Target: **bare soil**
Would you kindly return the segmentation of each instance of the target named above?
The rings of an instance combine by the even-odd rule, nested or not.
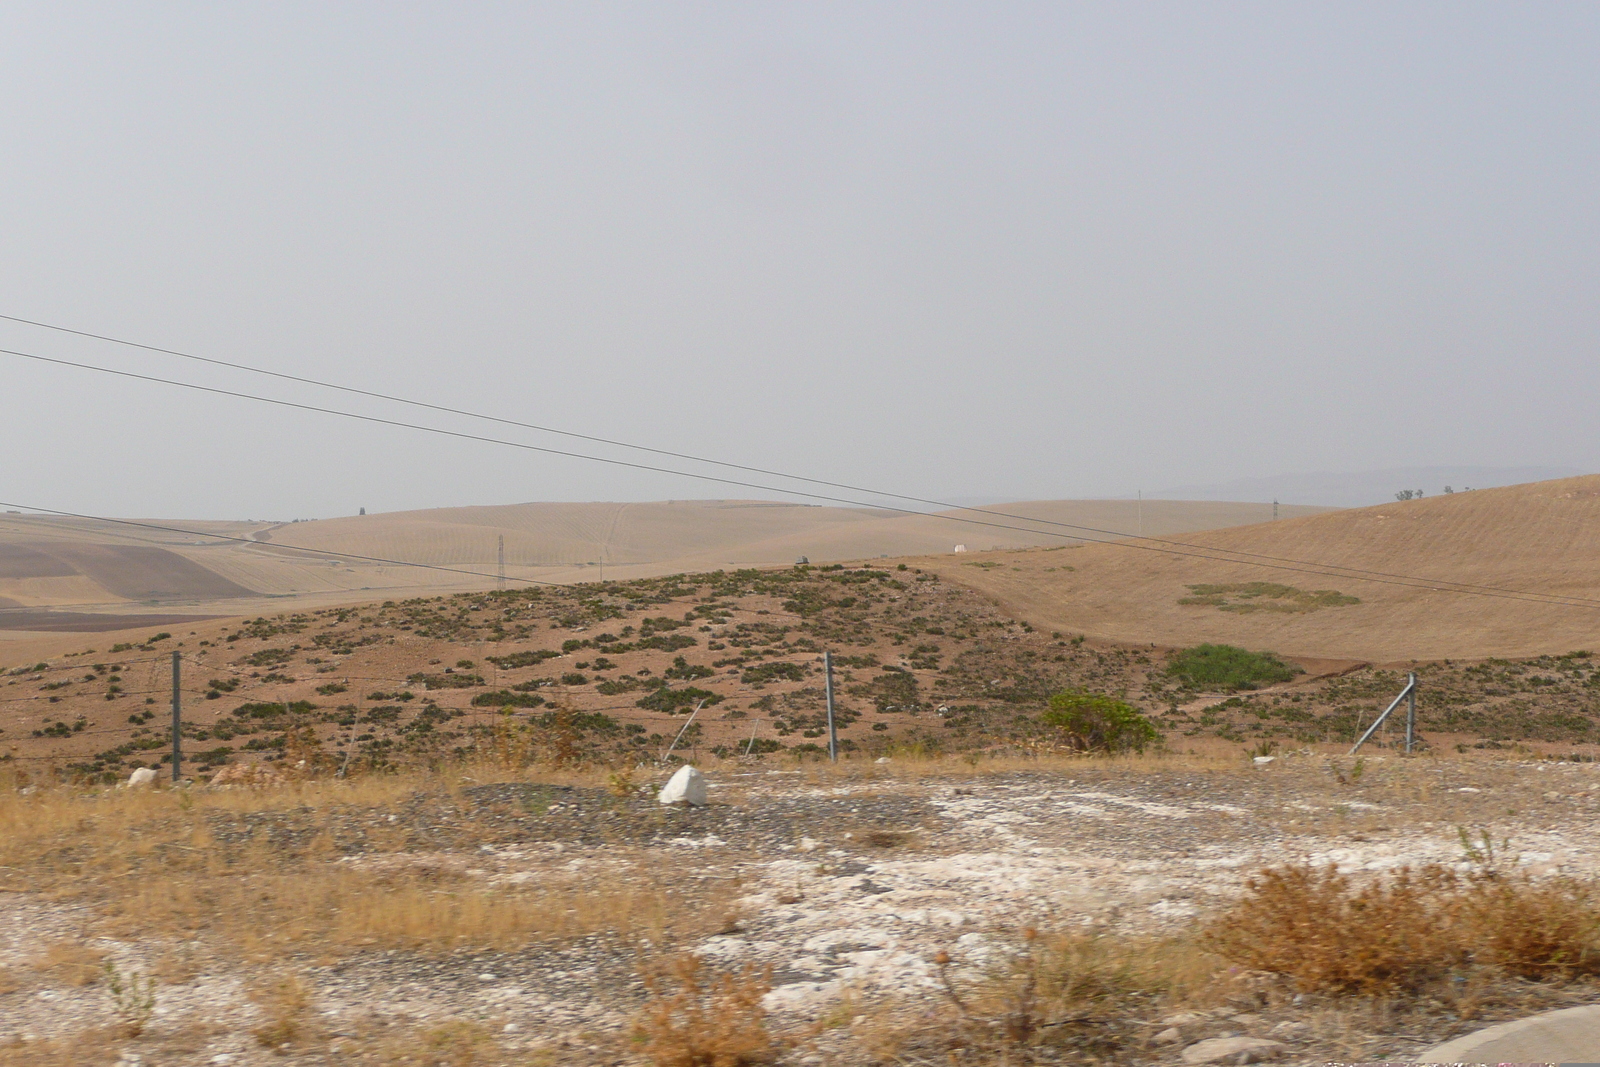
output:
[[[1389,664],[1446,659],[1523,658],[1600,646],[1600,474],[1576,478],[1463,493],[1180,536],[1181,544],[1085,545],[1054,552],[1036,550],[968,559],[951,555],[912,562],[996,598],[1013,615],[1037,626],[1119,642],[1185,646],[1211,641],[1288,654]],[[1194,586],[1238,586],[1254,582],[1282,583],[1306,593],[1329,590],[1359,599],[1359,603],[1302,610],[1260,610],[1293,605],[1263,597],[1222,608],[1195,602]],[[1448,583],[1468,583],[1504,597],[1451,591]],[[1581,598],[1585,603],[1551,603],[1519,592]]]

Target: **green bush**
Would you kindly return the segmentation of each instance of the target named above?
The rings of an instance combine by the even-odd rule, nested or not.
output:
[[[672,666],[663,672],[665,677],[682,680],[691,680],[713,676],[715,672],[712,668],[698,664],[690,665],[682,655],[675,657]]]
[[[1040,716],[1041,723],[1060,731],[1071,748],[1083,752],[1110,752],[1141,751],[1160,737],[1154,725],[1129,704],[1104,695],[1077,691],[1068,691],[1051,696],[1049,709]]]
[[[484,707],[507,707],[536,708],[547,703],[543,697],[532,693],[498,690],[475,695],[471,702],[473,706]]]
[[[546,659],[557,658],[561,654],[553,650],[538,650],[532,651],[517,652],[504,656],[488,656],[487,660],[503,670],[517,669],[530,666],[534,666]]]
[[[769,682],[780,680],[803,681],[806,675],[806,668],[801,664],[780,661],[758,665],[744,669],[741,679],[743,683],[758,688]]]
[[[1234,646],[1219,644],[1202,644],[1175,653],[1169,662],[1167,673],[1188,688],[1218,691],[1254,690],[1263,684],[1287,681],[1304,672],[1269,652],[1251,652]]]
[[[695,687],[688,687],[677,690],[662,688],[636,701],[637,706],[645,709],[666,712],[674,714],[692,710],[701,700],[705,700],[705,706],[709,707],[721,702],[724,698],[719,694]]]

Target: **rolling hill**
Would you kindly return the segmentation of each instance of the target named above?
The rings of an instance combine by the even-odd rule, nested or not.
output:
[[[1305,657],[1385,662],[1553,654],[1600,647],[1600,474],[1314,515],[1184,536],[1187,547],[1149,542],[986,554],[980,558],[933,557],[918,564],[995,597],[1009,610],[1039,627],[1126,642],[1181,647],[1211,640]],[[1468,593],[1455,582],[1506,591],[1496,596]],[[1549,595],[1588,599],[1588,604],[1550,602]]]
[[[1033,502],[1002,507],[1027,520],[956,521],[937,515],[897,515],[869,509],[818,507],[761,501],[703,500],[647,503],[548,503],[440,509],[292,523],[151,520],[146,528],[99,521],[10,514],[0,517],[0,630],[26,626],[27,612],[66,608],[86,612],[171,612],[175,606],[203,606],[211,613],[239,614],[283,609],[283,598],[319,604],[482,588],[495,582],[498,540],[504,537],[507,573],[512,580],[583,581],[600,577],[642,577],[674,572],[791,564],[801,555],[819,561],[951,551],[960,542],[975,549],[1062,543],[1055,521],[1132,532],[1164,533],[1258,521],[1271,506],[1210,503],[1083,501]]]

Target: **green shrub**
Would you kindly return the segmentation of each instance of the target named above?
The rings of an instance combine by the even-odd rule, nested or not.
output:
[[[682,655],[675,657],[672,666],[663,672],[665,677],[682,680],[690,680],[713,676],[715,672],[712,668],[698,664],[690,665]]]
[[[1068,691],[1051,696],[1049,709],[1040,716],[1041,723],[1060,731],[1073,749],[1084,752],[1111,752],[1140,751],[1159,739],[1159,731],[1131,705],[1108,696],[1078,691]]]
[[[709,707],[721,702],[724,698],[719,694],[695,687],[687,687],[682,689],[661,688],[636,701],[637,706],[645,709],[673,713],[690,710],[702,700]]]
[[[532,708],[543,706],[546,702],[542,696],[533,693],[498,690],[475,695],[471,702],[473,706],[484,707],[509,707]]]
[[[559,658],[560,654],[553,650],[537,650],[513,653],[505,656],[488,656],[487,660],[503,670],[508,670],[534,666],[546,659]]]
[[[758,688],[769,682],[780,680],[803,681],[806,675],[806,668],[801,664],[780,661],[756,665],[744,670],[741,679],[743,683]]]
[[[421,683],[429,690],[469,688],[485,685],[484,681],[480,675],[461,673],[431,674],[420,672],[408,676],[407,681],[413,684]]]
[[[850,695],[863,696],[871,699],[877,711],[882,712],[918,710],[921,706],[918,683],[914,675],[894,667],[883,667],[884,673],[875,677],[865,684],[848,687],[847,691]]]
[[[253,702],[240,705],[231,714],[238,719],[255,718],[259,719],[272,718],[286,714],[303,715],[315,710],[317,706],[307,701],[301,700],[290,702]]]
[[[1219,644],[1202,644],[1175,653],[1169,662],[1167,673],[1188,688],[1222,691],[1253,690],[1264,684],[1287,681],[1304,672],[1269,652],[1251,652],[1234,646]]]
[[[1211,606],[1227,612],[1238,613],[1272,612],[1277,613],[1305,613],[1323,608],[1360,604],[1359,598],[1343,594],[1335,590],[1320,590],[1308,591],[1284,584],[1259,582],[1189,585],[1192,596],[1179,599],[1180,604],[1194,606]]]

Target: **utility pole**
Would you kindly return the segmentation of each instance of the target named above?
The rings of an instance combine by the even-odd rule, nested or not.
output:
[[[504,590],[506,586],[504,539],[503,534],[498,536],[497,547],[497,590]]]
[[[181,773],[181,708],[180,685],[180,653],[174,649],[172,653],[171,666],[172,687],[171,700],[172,781],[176,784],[180,781]]]
[[[1144,529],[1142,515],[1142,488],[1138,493],[1137,513],[1138,535],[1144,537]]]
[[[837,762],[838,754],[838,743],[836,727],[834,703],[833,673],[831,659],[831,651],[824,651],[826,707],[827,711],[828,743],[829,757],[832,762]]]
[[[1279,517],[1279,500],[1274,499],[1273,504],[1272,517],[1273,521],[1277,521]]]

